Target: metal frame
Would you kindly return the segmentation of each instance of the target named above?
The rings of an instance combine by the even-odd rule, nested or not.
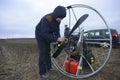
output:
[[[82,8],[86,8],[92,10],[98,14],[99,16],[103,21],[105,25],[109,32],[110,36],[108,37],[110,37],[109,41],[110,41],[109,47],[109,51],[108,51],[106,59],[102,65],[96,70],[94,70],[90,64],[88,63],[90,62],[87,62],[89,66],[91,69],[92,73],[87,74],[83,75],[78,75],[78,71],[79,72],[78,70],[76,75],[72,74],[69,73],[64,70],[63,68],[65,66],[65,64],[63,64],[63,67],[61,67],[60,67],[58,63],[57,63],[55,58],[51,57],[52,62],[57,69],[58,71],[67,76],[71,78],[78,78],[76,79],[82,78],[86,78],[91,76],[95,74],[101,70],[105,65],[108,61],[111,53],[112,47],[112,39],[111,35],[110,30],[105,20],[99,12],[93,8],[87,5],[81,4],[73,4],[75,5],[71,5],[67,7],[67,10],[69,10],[69,27],[71,24],[71,17],[70,8],[73,12],[74,16],[77,22],[77,17],[76,17],[74,12],[74,8],[81,7]],[[77,46],[81,45],[82,41],[83,43],[82,39],[83,35],[82,36],[83,32],[83,30],[80,35],[81,39],[80,37],[79,40],[77,44]],[[84,58],[83,54],[81,54],[81,59],[80,57],[79,64],[80,65],[81,65],[80,62],[81,63],[83,58],[87,61],[85,57]],[[90,43],[92,44],[98,44],[107,45],[104,43],[100,43],[96,42],[94,43]],[[81,29],[79,27],[79,33]],[[89,43],[91,42],[87,42]]]

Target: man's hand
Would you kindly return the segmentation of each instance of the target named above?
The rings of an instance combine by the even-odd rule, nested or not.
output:
[[[66,39],[61,37],[60,37],[57,39],[58,42],[62,42]]]
[[[69,39],[60,37],[56,40],[59,42],[63,42],[67,43],[69,41],[67,40]]]

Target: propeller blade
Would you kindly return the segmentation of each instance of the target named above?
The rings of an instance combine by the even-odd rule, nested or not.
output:
[[[89,15],[88,14],[84,14],[83,16],[79,18],[79,19],[72,29],[69,34],[70,37],[71,35],[76,29],[77,27],[78,29],[79,25],[81,25],[86,19]]]
[[[68,36],[68,39],[74,31],[82,24],[89,15],[87,14],[86,14],[81,17],[79,19],[73,27]],[[54,58],[56,58],[64,48],[68,43],[63,43],[57,50],[53,55]]]
[[[57,50],[53,55],[54,58],[56,58],[64,48],[67,44],[68,43],[63,43]]]

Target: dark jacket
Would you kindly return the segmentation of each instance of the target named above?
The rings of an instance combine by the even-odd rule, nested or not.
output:
[[[36,39],[50,43],[52,42],[56,42],[58,38],[59,36],[60,38],[60,29],[59,28],[60,22],[58,22],[57,23],[56,18],[64,18],[66,15],[66,9],[64,7],[60,6],[59,6],[55,8],[53,12],[53,13],[47,15],[43,17],[36,27],[35,34]]]
[[[64,34],[65,38],[68,38],[68,36],[70,32],[70,28],[68,26],[66,29],[65,27]]]
[[[36,39],[37,39],[48,42],[48,43],[55,42],[56,42],[58,37],[60,37],[60,32],[59,34],[60,29],[59,31],[59,26],[60,22],[59,24],[56,20],[51,20],[50,22],[47,18],[47,16],[51,16],[51,14],[45,16],[41,19],[40,23],[36,26],[36,32],[35,30],[36,34]]]

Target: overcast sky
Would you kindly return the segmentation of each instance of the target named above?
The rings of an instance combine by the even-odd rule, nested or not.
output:
[[[34,35],[35,27],[43,16],[46,14],[51,13],[54,9],[55,7],[59,5],[66,6],[74,4],[85,4],[91,6],[101,13],[102,16],[104,17],[108,24],[108,26],[114,29],[117,29],[118,33],[120,33],[120,0],[0,0],[0,38],[19,38],[23,37],[26,38],[30,38],[28,37],[34,38]]]

